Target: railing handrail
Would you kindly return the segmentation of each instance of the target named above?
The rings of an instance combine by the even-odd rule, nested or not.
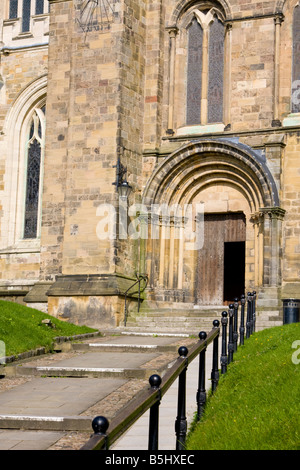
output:
[[[186,374],[189,363],[199,355],[198,391],[196,396],[197,412],[197,421],[201,420],[206,404],[205,367],[207,346],[213,342],[213,347],[211,377],[211,392],[214,393],[219,381],[219,369],[218,362],[220,331],[220,322],[216,318],[213,322],[213,328],[208,334],[202,330],[199,334],[199,341],[191,347],[190,352],[186,346],[181,346],[178,350],[179,356],[167,370],[162,379],[159,375],[154,374],[149,378],[150,388],[142,390],[110,423],[104,416],[98,416],[93,419],[92,426],[94,433],[89,440],[80,450],[107,450],[111,444],[117,440],[130,427],[150,408],[150,413],[149,417],[148,450],[158,450],[159,424],[159,406],[162,398],[173,383],[178,377],[178,390],[177,417],[175,422],[176,444],[176,450],[184,450],[187,433],[186,406]],[[238,336],[238,312],[239,300],[235,298],[234,303],[230,304],[228,312],[222,311],[222,352],[220,357],[221,373],[226,374],[228,365],[233,361],[233,355],[237,348]],[[241,296],[241,303],[240,344],[244,345],[244,335],[246,326],[246,339],[255,332],[256,314],[256,291]],[[247,317],[245,326],[245,306],[247,302]],[[227,341],[227,326],[229,326],[228,345]]]
[[[124,310],[124,326],[126,326],[127,318],[127,295],[130,290],[137,284],[139,285],[138,290],[138,313],[140,309],[140,295],[141,291],[140,288],[140,284],[142,280],[146,281],[146,283],[143,289],[143,291],[146,289],[148,281],[148,275],[146,274],[138,274],[137,276],[137,280],[135,281],[133,285],[132,285],[125,291],[124,295],[125,299]]]
[[[160,387],[156,389],[152,388],[145,389],[138,393],[135,397],[122,412],[111,421],[109,425],[109,431],[106,436],[94,434],[80,450],[100,450],[107,446],[107,443],[112,444],[149,409],[162,398],[187,365],[201,353],[220,333],[220,327],[214,327],[207,335],[204,340],[200,340],[190,348],[186,357],[178,357],[170,368],[166,372],[162,379]]]

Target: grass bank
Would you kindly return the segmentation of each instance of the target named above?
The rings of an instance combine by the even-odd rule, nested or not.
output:
[[[209,397],[203,418],[189,434],[186,446],[188,450],[300,450],[300,323],[296,323],[268,329],[255,333],[234,353],[234,360],[228,367],[227,373],[221,376],[217,390],[213,396]]]
[[[60,336],[70,336],[92,332],[97,330],[84,326],[79,326],[62,321],[38,310],[27,307],[22,305],[7,301],[0,301],[0,341],[4,342],[6,356],[14,355],[44,346],[46,350],[50,350],[55,337]],[[41,322],[46,318],[50,319],[55,328],[51,328]]]

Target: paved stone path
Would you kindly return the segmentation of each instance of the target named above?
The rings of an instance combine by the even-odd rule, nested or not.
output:
[[[108,331],[105,336],[82,341],[66,352],[42,356],[8,365],[4,369],[6,376],[0,380],[0,450],[57,450],[80,449],[92,434],[91,423],[93,418],[98,415],[104,415],[110,420],[142,389],[149,386],[148,379],[153,372],[161,374],[177,356],[178,347],[184,345],[188,347],[197,342],[197,338],[191,338],[187,335],[127,334],[110,335]],[[160,449],[175,450],[175,436],[174,427],[177,411],[177,380],[164,397],[160,406]],[[148,437],[148,412],[111,448],[116,450],[147,449]],[[197,374],[198,362],[196,358],[188,367],[187,398],[187,417],[190,422],[196,409]],[[210,374],[210,364],[207,370],[207,378]]]

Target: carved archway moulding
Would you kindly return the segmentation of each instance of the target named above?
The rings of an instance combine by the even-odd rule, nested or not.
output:
[[[195,195],[201,191],[205,186],[225,182],[234,186],[245,195],[253,212],[265,207],[276,207],[280,206],[277,187],[263,155],[246,145],[223,139],[207,139],[203,138],[186,144],[171,154],[159,164],[146,186],[143,197],[143,203],[149,207],[153,204],[191,203]]]
[[[204,7],[211,8],[215,7],[221,10],[226,20],[230,20],[232,17],[230,6],[226,0],[210,1],[204,1],[200,2],[199,0],[180,0],[177,4],[170,19],[170,25],[176,25],[184,13],[185,14],[190,8]]]

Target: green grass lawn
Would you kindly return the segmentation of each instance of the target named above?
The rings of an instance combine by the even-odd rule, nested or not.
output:
[[[60,336],[70,336],[92,332],[98,330],[83,326],[79,326],[59,320],[45,313],[16,303],[0,300],[0,341],[3,341],[5,345],[5,356],[14,355],[40,347],[45,347],[47,351],[50,351],[55,337]],[[42,323],[42,319],[49,318],[56,328],[52,328]]]
[[[300,323],[296,323],[268,329],[253,334],[234,354],[234,360],[228,367],[227,373],[221,376],[216,393],[208,398],[203,419],[192,428],[187,439],[187,450],[300,450]]]

